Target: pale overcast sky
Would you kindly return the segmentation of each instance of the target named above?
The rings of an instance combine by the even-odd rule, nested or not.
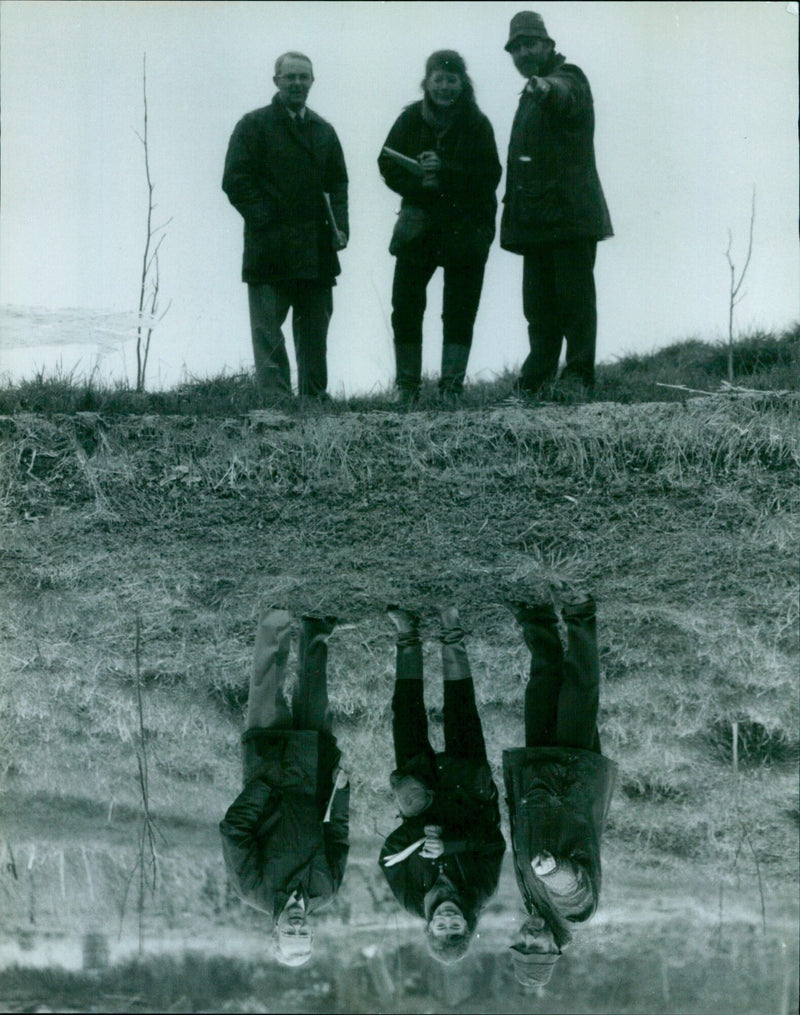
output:
[[[56,363],[113,378],[136,377],[133,344],[94,331],[89,311],[120,312],[136,309],[146,208],[142,150],[133,130],[142,128],[141,57],[147,52],[151,163],[160,220],[171,218],[161,252],[161,289],[171,308],[153,336],[150,387],[252,366],[246,291],[240,280],[242,224],[219,187],[228,138],[241,114],[271,101],[273,59],[286,49],[300,49],[313,59],[316,79],[308,104],[333,123],[342,141],[351,181],[351,245],[344,253],[329,340],[330,391],[360,392],[389,384],[394,370],[389,318],[393,262],[387,248],[398,200],[379,179],[375,157],[401,107],[418,98],[425,57],[436,48],[454,48],[463,53],[503,159],[522,81],[503,48],[517,3],[424,3],[4,2],[0,3],[0,87],[2,91],[2,205],[0,209],[0,299],[6,331],[0,338],[0,370],[16,378]],[[744,261],[752,187],[758,192],[753,255],[737,327],[782,328],[798,318],[797,193],[797,4],[764,2],[696,3],[537,3],[558,49],[587,73],[596,99],[596,157],[617,236],[598,247],[599,359],[648,350],[684,337],[721,338],[726,330],[728,270],[724,255],[730,227],[736,263]],[[487,377],[522,360],[527,344],[520,294],[522,261],[495,245],[490,255],[469,375]],[[425,369],[436,370],[441,349],[439,272],[431,285],[425,337]],[[66,312],[61,333],[31,315],[11,326],[8,307],[86,310],[86,326]]]

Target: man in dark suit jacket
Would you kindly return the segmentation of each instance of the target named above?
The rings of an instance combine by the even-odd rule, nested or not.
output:
[[[290,307],[293,311],[293,333],[297,362],[299,395],[321,399],[327,396],[327,333],[332,311],[332,287],[340,270],[337,254],[348,242],[348,179],[341,147],[334,128],[305,105],[314,77],[310,60],[300,53],[288,52],[277,58],[273,80],[278,90],[270,105],[246,114],[238,123],[228,145],[222,188],[244,219],[243,281],[248,284],[250,316],[257,381],[268,400],[291,398],[290,370],[282,328]]]
[[[268,915],[272,922],[274,956],[285,965],[301,965],[311,957],[314,937],[307,918],[329,905],[341,884],[349,849],[349,783],[340,765],[342,755],[332,734],[326,682],[327,643],[335,623],[334,618],[302,617],[298,655],[299,678],[290,711],[282,694],[290,645],[291,615],[283,609],[268,609],[260,620],[249,692],[246,730],[242,738],[244,787],[220,824],[224,857],[232,888],[243,901]]]

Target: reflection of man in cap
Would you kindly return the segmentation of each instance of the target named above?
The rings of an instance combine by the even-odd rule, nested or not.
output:
[[[516,386],[522,394],[537,395],[555,381],[562,342],[566,340],[566,365],[560,383],[589,393],[593,387],[597,321],[594,267],[597,242],[614,234],[595,163],[593,99],[589,84],[583,72],[557,52],[539,13],[524,11],[513,16],[506,48],[519,72],[527,79],[513,124],[509,147],[505,195],[500,240],[502,248],[523,255],[523,307],[528,326],[530,350]]]
[[[504,751],[503,764],[516,877],[528,913],[511,945],[516,978],[525,985],[545,985],[563,949],[572,941],[572,926],[589,919],[597,908],[601,883],[600,840],[616,777],[616,765],[602,756],[596,724],[599,700],[599,670],[594,599],[584,594],[560,596],[562,619],[567,633],[567,647],[564,653],[553,603],[509,603],[531,652],[530,678],[525,691],[525,748]]]

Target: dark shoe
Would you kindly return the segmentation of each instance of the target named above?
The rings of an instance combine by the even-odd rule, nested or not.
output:
[[[290,392],[272,390],[266,391],[263,390],[259,392],[259,408],[262,409],[284,410],[292,407],[295,403],[294,395]]]
[[[566,621],[569,617],[582,618],[593,617],[596,613],[596,604],[594,598],[589,594],[584,592],[575,597],[574,601],[569,601],[563,600],[559,603],[562,617]]]
[[[530,601],[517,598],[503,598],[503,604],[514,616],[517,622],[521,624],[529,620],[542,620],[556,622],[556,615],[552,601],[543,601],[537,597],[532,597]]]
[[[406,389],[400,388],[398,391],[396,400],[398,404],[405,407],[409,407],[415,405],[419,399],[419,388],[413,389]]]
[[[334,627],[337,622],[337,617],[331,615],[327,615],[320,612],[310,612],[302,616],[302,621],[306,622],[319,624],[320,623]]]
[[[591,400],[593,396],[594,382],[580,377],[573,373],[568,373],[566,368],[552,388],[552,400],[564,404],[581,404]]]
[[[298,396],[297,403],[302,409],[317,410],[332,403],[331,396],[326,392],[319,392],[314,394],[303,394]]]
[[[412,635],[418,633],[420,618],[419,614],[403,608],[398,605],[391,604],[386,607],[386,613],[388,617],[395,626],[398,635]]]
[[[332,634],[337,622],[337,618],[330,616],[323,616],[312,614],[306,614],[301,619],[301,630],[306,637],[311,641],[315,643],[320,640],[327,641]]]
[[[570,582],[565,579],[556,579],[550,583],[550,593],[553,601],[561,607],[578,607],[594,602],[592,595],[581,584]]]
[[[521,378],[517,378],[513,383],[510,390],[506,396],[502,399],[501,404],[506,405],[515,405],[524,406],[529,405],[536,401],[537,397],[537,392],[529,388],[524,385]]]

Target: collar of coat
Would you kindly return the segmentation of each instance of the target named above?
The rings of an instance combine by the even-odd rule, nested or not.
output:
[[[458,104],[452,109],[444,114],[440,113],[430,101],[426,94],[421,101],[421,114],[423,119],[434,131],[439,136],[444,135],[462,115],[463,107]]]
[[[296,123],[298,118],[291,115],[290,112],[281,99],[278,92],[273,97],[271,105],[276,114],[279,119],[288,124]],[[303,115],[299,119],[300,125],[311,122],[322,123],[322,118],[307,106],[303,106]]]

